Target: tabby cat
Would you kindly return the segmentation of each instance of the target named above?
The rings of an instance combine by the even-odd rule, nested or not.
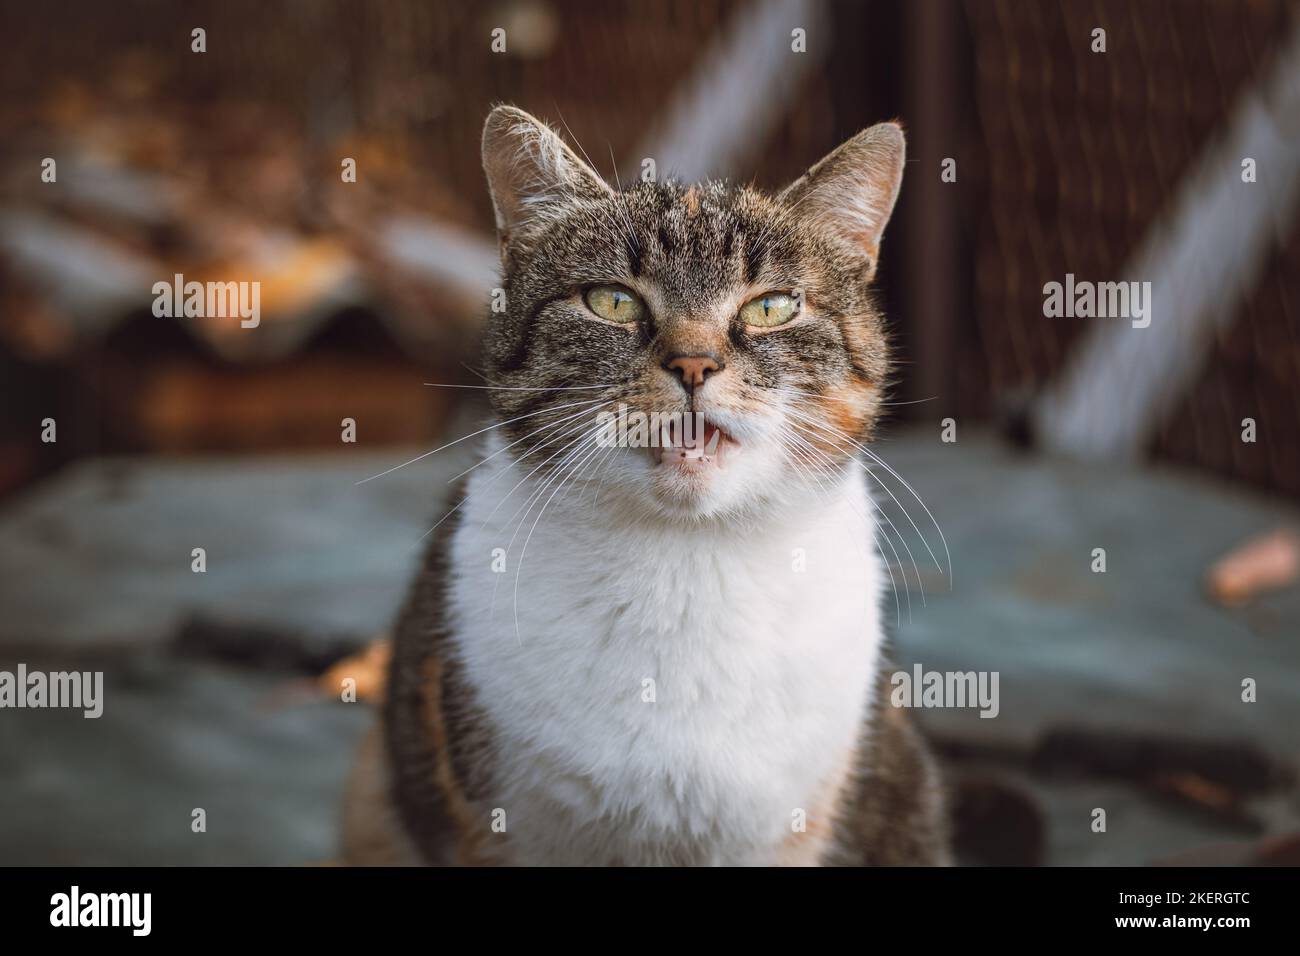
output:
[[[859,454],[878,420],[889,364],[883,322],[870,294],[882,233],[896,201],[904,165],[904,134],[889,122],[853,136],[775,197],[744,186],[650,182],[614,189],[540,120],[503,105],[486,120],[482,149],[500,242],[506,308],[490,315],[483,360],[497,424],[430,548],[397,624],[382,727],[364,746],[345,807],[345,856],[360,863],[611,865],[935,864],[948,860],[941,794],[930,757],[903,712],[890,706],[882,642],[882,565],[872,546],[874,508]],[[601,423],[615,410],[694,415],[702,425],[694,437],[660,430],[658,447],[626,447],[602,439]]]

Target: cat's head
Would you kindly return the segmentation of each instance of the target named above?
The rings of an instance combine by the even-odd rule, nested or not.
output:
[[[883,323],[870,294],[881,237],[898,195],[904,164],[904,136],[896,123],[877,124],[848,140],[775,197],[744,186],[642,182],[616,190],[571,150],[553,130],[523,111],[502,105],[489,114],[483,136],[483,159],[496,214],[504,275],[504,308],[491,314],[484,356],[493,402],[514,457],[535,475],[580,482],[599,476],[602,487],[666,516],[695,518],[753,512],[815,489],[855,457],[855,444],[869,438],[880,410],[889,361]],[[643,443],[636,413],[682,423],[690,447],[618,447]],[[610,415],[625,422],[621,432],[612,430]]]

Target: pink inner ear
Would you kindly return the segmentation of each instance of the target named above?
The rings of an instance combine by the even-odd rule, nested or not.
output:
[[[864,216],[861,210],[847,209],[841,206],[830,211],[827,225],[840,242],[863,252],[874,261],[878,253],[880,237],[878,229],[874,228],[871,218]]]
[[[872,231],[867,229],[859,229],[857,230],[848,230],[843,234],[855,244],[874,257],[878,245]]]

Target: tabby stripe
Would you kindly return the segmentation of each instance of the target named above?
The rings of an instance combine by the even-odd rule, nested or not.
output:
[[[641,275],[643,266],[642,259],[642,254],[639,241],[631,236],[627,236],[625,242],[630,274],[635,278]]]
[[[568,298],[569,293],[563,293],[543,300],[534,305],[529,311],[522,326],[518,331],[518,338],[510,354],[498,367],[498,372],[507,373],[515,371],[522,367],[527,360],[530,351],[533,328],[541,311],[552,303]]]
[[[666,254],[670,254],[674,251],[675,245],[664,227],[660,226],[657,233],[658,240],[663,250]]]

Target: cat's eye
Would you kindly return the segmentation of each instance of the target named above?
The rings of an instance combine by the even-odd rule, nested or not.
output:
[[[617,285],[600,285],[591,288],[585,293],[584,300],[589,309],[598,316],[608,321],[623,324],[638,322],[644,314],[645,308],[639,297],[625,287]]]
[[[794,297],[785,293],[767,293],[748,302],[740,309],[740,318],[748,326],[762,328],[776,327],[790,322],[799,312],[799,301]]]

